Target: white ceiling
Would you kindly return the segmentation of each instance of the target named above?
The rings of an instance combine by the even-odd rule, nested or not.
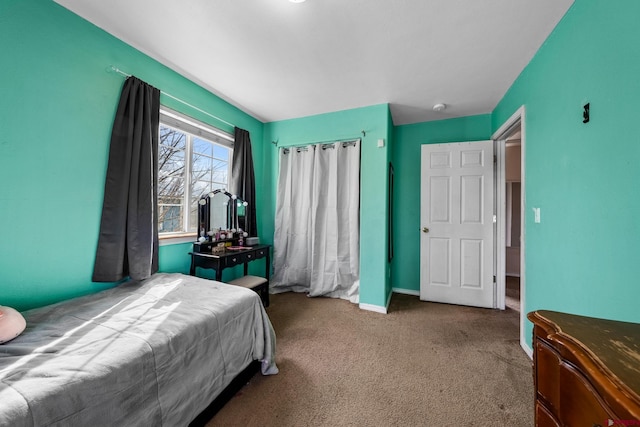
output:
[[[65,7],[262,121],[269,122],[384,103],[390,103],[394,125],[490,113],[570,6],[574,0],[310,0],[297,4],[284,0],[54,0]],[[445,103],[448,109],[439,113],[432,110],[435,103]],[[112,64],[129,72],[125,64]]]

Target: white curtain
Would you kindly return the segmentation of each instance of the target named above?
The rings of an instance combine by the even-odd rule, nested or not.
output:
[[[311,296],[324,296],[346,299],[356,303],[359,297],[359,210],[360,188],[360,140],[327,144],[319,144],[301,148],[279,149],[280,169],[278,180],[274,242],[274,274],[270,286],[273,293],[289,291],[304,292]]]

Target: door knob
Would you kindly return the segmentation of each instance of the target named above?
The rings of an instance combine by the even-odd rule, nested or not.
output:
[[[425,227],[423,227],[422,230],[423,233],[427,233],[429,232],[429,228]]]

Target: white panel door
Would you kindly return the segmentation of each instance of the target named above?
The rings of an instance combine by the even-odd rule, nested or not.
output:
[[[467,142],[423,145],[421,156],[421,193],[420,300],[481,307],[495,308],[494,285],[494,166],[493,141]]]

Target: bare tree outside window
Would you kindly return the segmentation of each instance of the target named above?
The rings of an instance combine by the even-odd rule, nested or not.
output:
[[[191,232],[196,231],[197,224],[197,203],[201,196],[219,188],[226,188],[228,183],[230,153],[232,149],[195,135],[161,123],[159,131],[158,202],[159,233]],[[188,218],[184,218],[186,212],[188,212]]]

